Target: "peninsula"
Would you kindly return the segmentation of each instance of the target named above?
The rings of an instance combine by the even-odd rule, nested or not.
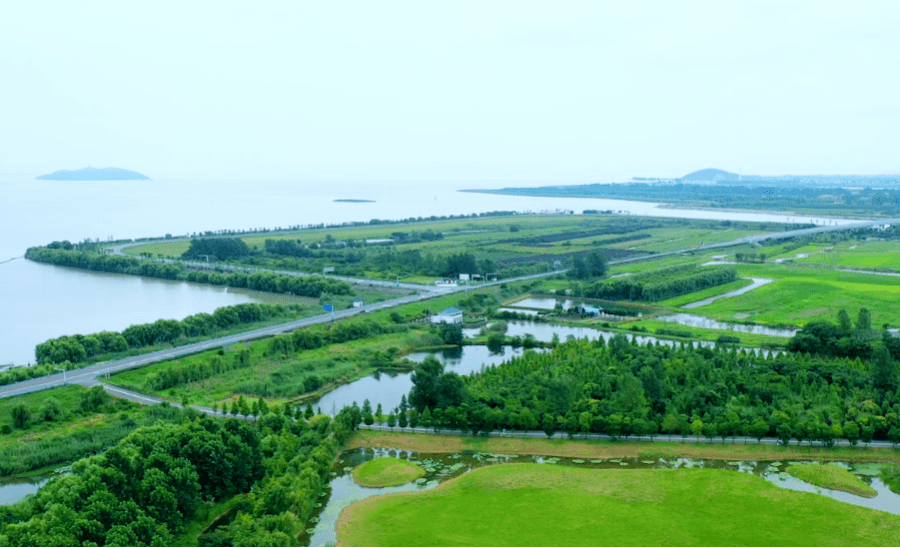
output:
[[[36,177],[39,180],[89,181],[106,181],[129,180],[149,180],[149,177],[136,172],[124,169],[111,167],[105,168],[94,168],[88,167],[78,170],[60,170],[53,173]]]

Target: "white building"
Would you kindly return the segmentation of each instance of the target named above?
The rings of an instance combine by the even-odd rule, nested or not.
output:
[[[440,312],[436,315],[431,315],[431,323],[436,324],[446,323],[455,324],[459,324],[463,323],[463,312],[459,309],[455,307],[450,307]]]

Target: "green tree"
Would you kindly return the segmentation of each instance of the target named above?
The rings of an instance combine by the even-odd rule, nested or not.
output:
[[[23,429],[26,428],[31,418],[31,414],[27,406],[24,402],[19,402],[13,406],[11,410],[13,428]]]
[[[699,439],[703,432],[704,424],[702,420],[698,419],[691,423],[691,431],[696,438],[699,443]]]
[[[55,398],[51,397],[45,403],[41,410],[41,418],[45,421],[51,422],[60,420],[63,415],[63,411],[59,403]]]
[[[840,330],[846,335],[849,335],[852,331],[852,326],[851,319],[849,315],[846,310],[842,308],[838,314],[838,318]]]
[[[547,436],[552,438],[556,431],[557,427],[557,422],[555,418],[549,413],[545,413],[543,417],[542,424],[542,428]]]
[[[860,435],[860,430],[857,424],[853,421],[847,421],[843,427],[843,434],[848,440],[853,447],[858,443]]]

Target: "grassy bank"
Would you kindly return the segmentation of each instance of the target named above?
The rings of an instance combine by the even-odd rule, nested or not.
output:
[[[864,483],[848,471],[833,465],[805,464],[801,465],[791,465],[786,469],[789,474],[799,479],[820,487],[847,492],[864,497],[873,497],[877,495],[877,491]]]
[[[818,495],[783,490],[756,476],[721,470],[594,470],[535,464],[511,464],[480,469],[447,482],[433,490],[376,497],[356,503],[344,510],[337,524],[339,545],[396,546],[635,546],[802,545],[807,546],[896,545],[900,517],[838,502]]]
[[[651,443],[529,438],[505,438],[396,433],[362,430],[355,433],[348,443],[348,448],[365,447],[378,447],[402,449],[431,453],[454,453],[466,450],[504,454],[544,455],[592,459],[627,458],[675,458],[680,457],[731,460],[798,460],[891,462],[900,463],[900,452],[889,449],[856,447],[843,447],[821,448],[802,446],[778,446],[755,444],[714,444],[655,442]]]

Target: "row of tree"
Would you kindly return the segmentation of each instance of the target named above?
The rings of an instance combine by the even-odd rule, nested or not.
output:
[[[426,409],[432,425],[482,432],[498,429],[543,429],[549,434],[563,429],[571,434],[595,432],[618,436],[654,434],[658,432],[720,436],[778,436],[785,440],[818,440],[828,445],[841,436],[853,442],[883,439],[900,442],[900,393],[897,389],[897,363],[889,358],[883,373],[877,364],[857,360],[816,357],[804,354],[769,356],[732,350],[633,344],[620,335],[609,342],[568,341],[545,353],[527,352],[522,356],[463,378],[444,370],[439,362],[424,362],[414,374],[409,401],[423,419]],[[889,382],[878,379],[884,373]]]
[[[739,278],[735,267],[724,266],[699,268],[694,265],[685,265],[651,272],[646,274],[623,277],[596,283],[584,289],[584,296],[591,298],[615,300],[658,301],[675,297],[731,282]]]
[[[213,314],[199,313],[188,317],[183,320],[158,320],[152,323],[133,325],[118,333],[105,331],[96,334],[63,336],[36,345],[35,354],[38,364],[67,364],[67,368],[72,365],[103,359],[107,355],[133,349],[138,349],[159,344],[169,344],[184,338],[209,335],[241,325],[251,324],[297,313],[301,308],[295,305],[247,303],[217,308]]]
[[[322,276],[296,276],[271,272],[256,272],[249,274],[242,272],[223,273],[189,269],[179,263],[159,262],[118,255],[43,247],[32,247],[27,250],[25,257],[38,262],[89,270],[204,283],[278,293],[319,298],[324,294],[339,295],[349,295],[353,293],[351,285],[342,281]],[[203,243],[210,240],[197,240]]]

